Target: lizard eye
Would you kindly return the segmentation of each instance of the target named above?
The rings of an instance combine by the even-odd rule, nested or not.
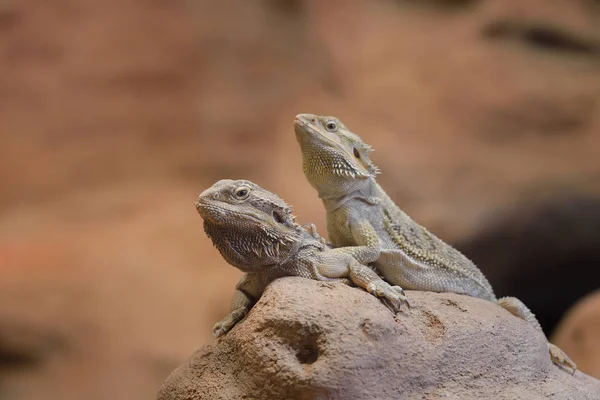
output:
[[[250,189],[247,187],[243,186],[235,189],[234,193],[235,197],[239,199],[243,199],[247,198],[250,192]]]
[[[338,126],[336,123],[332,121],[328,121],[325,125],[326,130],[330,132],[335,132],[338,130]]]
[[[358,150],[356,149],[358,148],[353,148],[353,152],[354,156],[358,159],[360,159],[360,154]]]

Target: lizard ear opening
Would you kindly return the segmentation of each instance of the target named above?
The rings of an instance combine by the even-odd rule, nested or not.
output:
[[[272,212],[273,219],[279,224],[283,224],[285,220],[284,219],[282,215],[277,211],[276,210]]]

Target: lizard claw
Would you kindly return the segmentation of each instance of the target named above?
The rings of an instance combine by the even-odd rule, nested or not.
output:
[[[571,369],[574,374],[577,369],[576,365],[560,348],[549,342],[547,342],[548,348],[552,362],[557,365],[563,367],[567,367]]]
[[[404,293],[403,289],[398,286],[391,286],[387,283],[383,281],[379,281],[381,282],[372,283],[367,287],[367,291],[372,294],[381,299],[384,304],[393,312],[395,313],[399,312],[403,304],[406,304],[409,309],[410,305]]]
[[[226,327],[226,324],[219,322],[213,326],[212,330],[215,337],[219,337],[223,335],[228,332],[229,328]]]
[[[404,290],[399,286],[392,286],[392,290],[393,288],[399,295],[403,303],[410,309],[411,307],[407,297],[406,296]]]

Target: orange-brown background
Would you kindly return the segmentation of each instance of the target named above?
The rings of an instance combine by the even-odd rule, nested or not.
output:
[[[220,178],[250,179],[292,203],[301,222],[313,221],[325,233],[321,202],[302,176],[301,161],[292,128],[294,114],[303,112],[336,115],[377,149],[372,158],[383,171],[379,182],[410,215],[453,244],[472,238],[496,215],[527,199],[575,193],[594,197],[600,188],[600,3],[592,0],[256,0],[185,1],[179,0],[3,0],[0,9],[0,399],[152,399],[166,375],[198,347],[211,340],[211,324],[224,315],[239,272],[225,263],[205,236],[193,203],[198,193]],[[575,284],[578,276],[568,277],[566,285]]]

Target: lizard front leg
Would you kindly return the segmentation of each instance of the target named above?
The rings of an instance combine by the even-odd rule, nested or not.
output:
[[[231,303],[231,310],[229,314],[213,326],[213,333],[216,337],[220,337],[232,329],[234,325],[244,318],[263,292],[265,285],[261,283],[257,277],[251,274],[245,274],[238,283]]]
[[[375,272],[368,267],[359,263],[347,251],[355,247],[343,248],[333,249],[323,253],[317,268],[318,274],[326,278],[337,279],[347,277],[356,285],[364,289],[369,293],[381,299],[386,306],[395,313],[399,311],[404,303],[409,307],[410,306],[402,288],[390,285],[379,277]]]
[[[392,286],[379,277],[375,272],[368,267],[360,264],[357,262],[351,264],[349,268],[349,277],[356,285],[362,287],[369,293],[381,299],[388,308],[395,313],[399,312],[403,303],[410,309],[410,305],[406,296],[402,288],[398,286]]]
[[[355,246],[343,247],[344,251],[350,254],[361,264],[366,265],[377,261],[381,253],[381,249],[378,236],[373,226],[367,220],[355,221],[350,220],[349,225]]]
[[[381,248],[379,244],[379,238],[375,229],[368,220],[360,220],[350,219],[350,228],[353,239],[357,246],[339,248],[348,252],[354,256],[359,263],[365,265],[377,261],[381,254]],[[410,307],[403,290],[400,286],[393,286],[400,294],[403,301]]]

